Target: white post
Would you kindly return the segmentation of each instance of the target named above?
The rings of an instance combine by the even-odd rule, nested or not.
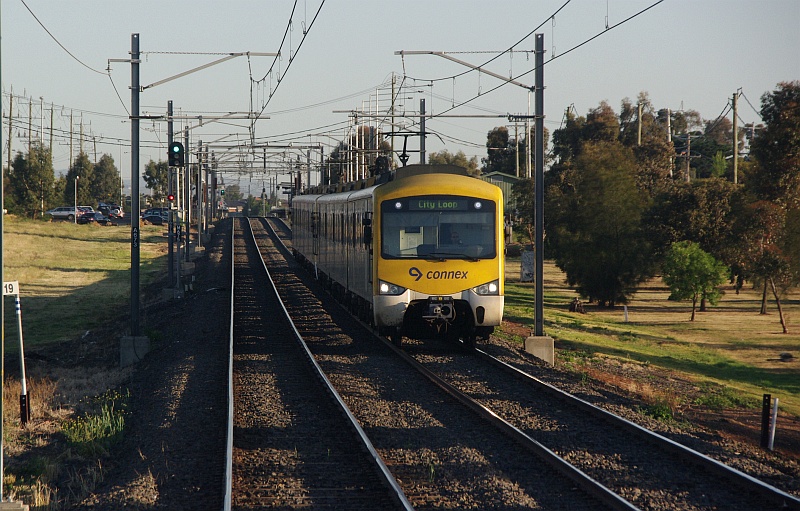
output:
[[[778,398],[774,398],[773,402],[771,422],[770,425],[770,434],[769,439],[768,448],[771,452],[773,450],[777,419],[778,403],[779,402]]]

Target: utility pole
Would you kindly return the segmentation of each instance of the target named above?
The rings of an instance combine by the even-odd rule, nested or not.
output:
[[[672,143],[671,118],[671,109],[667,109],[667,139],[668,143]],[[671,179],[674,175],[673,166],[674,168],[674,147],[671,151],[672,155],[670,158],[670,167],[669,171]]]
[[[29,119],[28,126],[28,152],[29,158],[31,153],[32,139],[32,98],[29,98],[29,114],[28,121]]]
[[[426,132],[425,134],[426,128],[425,105],[425,100],[423,97],[420,101],[420,142],[420,164],[425,164],[426,158],[426,149],[425,142]]]
[[[71,109],[70,116],[70,145],[69,143],[70,152],[69,167],[71,167],[73,162],[73,112]]]
[[[13,86],[11,89],[9,105],[9,121],[8,144],[8,162],[7,167],[10,171],[11,168],[12,156],[12,138],[13,130],[12,132],[13,118]]]
[[[640,146],[642,145],[642,116],[643,106],[640,102],[638,105],[637,121],[638,127],[637,145]]]
[[[52,104],[51,103],[50,126],[50,136],[49,145],[51,152],[51,157],[52,159],[53,145],[53,133],[54,109]]]
[[[738,91],[733,94],[732,100],[733,132],[733,172],[734,184],[738,184],[738,136],[737,113]]]

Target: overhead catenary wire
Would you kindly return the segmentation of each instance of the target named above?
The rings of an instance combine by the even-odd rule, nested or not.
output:
[[[545,62],[543,66],[574,51],[607,33],[617,28],[643,14],[663,2],[665,0],[657,0],[656,2],[619,22],[606,28],[604,31],[600,32]],[[534,68],[511,78],[503,81],[498,85],[486,92],[480,92],[476,95],[456,105],[446,109],[437,115],[442,115],[465,105],[485,95],[493,92],[515,81],[536,71],[535,66]],[[436,117],[435,114],[430,117]]]

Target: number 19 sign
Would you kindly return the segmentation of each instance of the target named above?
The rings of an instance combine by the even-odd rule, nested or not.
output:
[[[19,285],[18,281],[9,281],[3,283],[3,296],[12,295],[19,295]]]

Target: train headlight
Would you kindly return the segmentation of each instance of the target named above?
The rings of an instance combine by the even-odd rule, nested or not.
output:
[[[474,292],[479,295],[499,295],[499,280],[495,280],[488,283],[473,288]]]
[[[406,288],[384,281],[380,280],[379,283],[379,291],[380,295],[387,295],[394,296],[403,294],[406,290]]]

